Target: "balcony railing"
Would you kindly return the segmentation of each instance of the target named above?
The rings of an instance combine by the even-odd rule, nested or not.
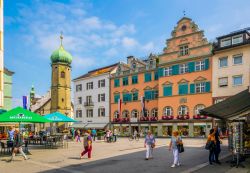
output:
[[[152,117],[154,116],[150,117],[140,117],[140,121],[158,121],[158,117]]]
[[[113,122],[126,123],[130,122],[130,119],[128,118],[115,118],[114,117]]]
[[[88,107],[86,106],[94,106],[94,103],[92,102],[85,102],[84,105],[84,106]]]

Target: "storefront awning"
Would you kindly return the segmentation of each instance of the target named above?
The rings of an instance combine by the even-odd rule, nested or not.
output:
[[[236,117],[240,115],[244,115],[244,113],[246,113],[250,111],[250,94],[249,89],[247,89],[235,95],[230,97],[223,101],[211,106],[204,109],[200,111],[201,114],[216,118],[221,119],[225,119],[223,120],[229,119],[233,117]]]
[[[69,127],[78,128],[91,129],[95,129],[93,128],[98,129],[103,129],[109,124],[105,123],[75,123]]]

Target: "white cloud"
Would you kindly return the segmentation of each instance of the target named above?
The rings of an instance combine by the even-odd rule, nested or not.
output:
[[[124,37],[122,40],[122,44],[124,47],[129,49],[134,48],[138,45],[138,43],[134,38]]]

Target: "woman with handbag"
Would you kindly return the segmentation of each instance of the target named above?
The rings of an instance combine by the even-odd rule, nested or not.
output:
[[[172,148],[174,158],[174,162],[171,167],[172,168],[177,167],[175,166],[180,166],[180,162],[179,155],[178,145],[183,145],[181,137],[180,138],[179,133],[178,131],[174,131],[169,145],[169,150],[170,152]]]
[[[212,165],[213,158],[215,150],[216,145],[215,132],[216,132],[213,128],[212,130],[211,128],[210,133],[208,136],[206,145],[206,149],[209,150],[209,163]]]
[[[145,160],[152,159],[153,157],[152,158],[153,149],[155,146],[155,139],[151,132],[152,131],[148,131],[146,136],[145,139],[144,146],[146,149],[146,156]]]

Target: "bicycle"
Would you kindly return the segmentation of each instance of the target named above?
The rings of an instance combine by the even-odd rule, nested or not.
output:
[[[129,135],[128,139],[129,141],[133,141],[134,140],[139,141],[140,135],[138,134],[136,136],[132,135]]]

